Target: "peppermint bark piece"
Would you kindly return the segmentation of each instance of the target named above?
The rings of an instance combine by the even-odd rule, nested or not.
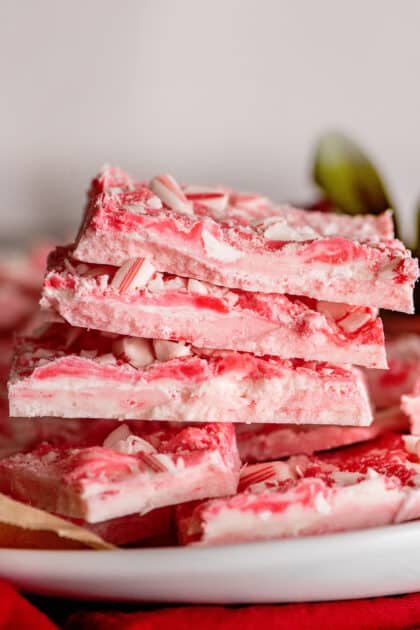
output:
[[[410,395],[414,388],[416,381],[420,376],[420,336],[413,334],[402,334],[396,337],[387,337],[386,346],[386,353],[388,358],[389,370],[366,370],[367,381],[373,404],[380,409],[386,408],[400,404],[402,395]]]
[[[95,523],[87,523],[86,521],[78,519],[71,519],[77,524],[90,530],[109,543],[118,546],[132,545],[141,546],[161,546],[176,543],[176,538],[174,530],[174,506],[165,506],[144,514],[131,514],[117,518]]]
[[[226,287],[254,291],[308,296],[316,299],[411,312],[413,308],[412,290],[418,274],[418,263],[398,240],[389,238],[390,230],[381,226],[391,218],[378,220],[371,217],[352,217],[297,209],[286,206],[276,206],[266,200],[220,190],[226,199],[224,210],[215,210],[207,200],[188,199],[188,187],[183,189],[175,183],[176,195],[171,188],[172,180],[161,186],[161,177],[155,178],[149,185],[135,182],[127,177],[125,186],[112,186],[112,176],[102,175],[105,183],[93,185],[74,254],[80,261],[120,266],[133,257],[148,258],[158,271],[194,278]]]
[[[43,288],[42,307],[53,315],[59,315],[71,325],[138,337],[184,340],[199,347],[245,351],[260,355],[269,354],[286,358],[301,358],[338,363],[349,363],[379,368],[387,367],[382,324],[375,308],[330,303],[309,298],[229,289],[196,280],[155,272],[148,260],[134,259],[120,268],[79,263],[72,258],[72,248],[58,248],[50,258]]]
[[[228,424],[206,424],[193,427],[168,427],[153,431],[142,430],[140,435],[134,433],[125,425],[121,425],[109,435],[101,446],[83,447],[61,447],[44,444],[29,453],[13,455],[0,461],[0,488],[7,494],[53,513],[96,523],[136,513],[143,514],[160,507],[172,505],[193,499],[230,494],[236,491],[240,465],[233,426]]]
[[[374,442],[320,456],[297,456],[285,461],[251,465],[243,469],[237,495],[230,497],[180,506],[177,510],[179,537],[182,544],[195,543],[205,545],[275,539],[320,534],[379,526],[419,518],[420,514],[420,447],[419,440],[410,436],[401,436],[390,433]]]
[[[17,349],[8,386],[11,416],[47,416],[114,419],[164,420],[194,422],[278,422],[314,424],[342,424],[366,426],[372,422],[372,414],[363,375],[357,368],[273,357],[259,357],[246,353],[197,349],[183,343],[118,336],[72,328],[57,324],[50,326],[42,338],[23,340]]]
[[[302,454],[309,455],[316,452],[325,451],[374,439],[388,431],[401,431],[408,428],[408,419],[398,406],[389,409],[380,411],[375,414],[374,421],[369,427],[331,426],[304,425],[300,426],[292,425],[258,424],[242,424],[236,425],[237,441],[242,462],[261,462]]]

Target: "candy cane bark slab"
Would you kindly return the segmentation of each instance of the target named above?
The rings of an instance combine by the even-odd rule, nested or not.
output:
[[[389,431],[401,431],[408,428],[408,417],[398,406],[375,413],[375,420],[370,427],[354,427],[305,425],[301,426],[291,425],[256,424],[249,425],[243,424],[236,425],[237,440],[239,451],[242,461],[247,462],[267,461],[302,454],[312,454],[316,452],[329,450],[371,440]]]
[[[15,455],[0,461],[0,487],[3,492],[48,511],[94,523],[136,513],[146,513],[157,508],[195,499],[234,493],[237,487],[240,466],[233,425],[205,424],[198,427],[163,428],[156,432],[141,431],[141,435],[134,434],[123,424],[106,439],[103,446],[80,448],[56,447],[46,444],[29,453]]]
[[[203,203],[189,199],[184,191],[185,202],[192,204],[187,211],[156,187],[153,179],[150,185],[132,182],[115,190],[110,173],[105,173],[93,184],[74,255],[81,261],[119,266],[133,258],[149,258],[157,270],[198,279],[223,286],[253,291],[309,296],[317,299],[413,312],[412,291],[418,272],[418,263],[399,241],[390,238],[390,217],[352,217],[302,210],[285,206],[277,206],[263,199],[256,203],[252,197],[229,193],[229,202],[223,211],[218,211]]]
[[[71,325],[133,336],[168,339],[180,339],[201,347],[246,351],[259,355],[269,354],[289,358],[358,364],[373,367],[387,367],[382,323],[374,308],[330,303],[309,298],[232,290],[191,279],[151,271],[149,260],[135,259],[118,268],[79,263],[71,257],[71,248],[59,248],[50,258],[48,271],[45,277],[41,305],[51,313],[60,315]]]
[[[174,531],[174,506],[165,506],[144,514],[132,514],[96,523],[91,523],[78,519],[72,519],[76,524],[89,529],[106,541],[113,545],[120,546],[137,543],[159,545],[174,543],[176,539]]]
[[[79,330],[79,336],[75,338],[74,329],[58,324],[51,326],[42,338],[23,341],[17,350],[9,382],[10,412],[12,416],[47,416],[185,421],[244,422],[272,422],[363,425],[371,424],[372,416],[363,376],[357,368],[271,357],[257,357],[251,354],[228,351],[200,350],[181,343],[159,340],[151,341],[127,337],[123,338]]]
[[[371,396],[372,401],[377,408],[385,408],[400,404],[402,395],[411,394],[417,380],[420,376],[420,336],[413,334],[401,334],[400,336],[387,338],[386,345],[386,350],[389,366],[389,370],[366,370],[366,375]]]
[[[285,461],[251,465],[244,468],[239,485],[239,493],[233,497],[202,502],[177,508],[179,536],[182,543],[219,544],[313,535],[378,526],[420,518],[420,441],[410,436],[389,434],[374,442],[318,457],[298,456]]]

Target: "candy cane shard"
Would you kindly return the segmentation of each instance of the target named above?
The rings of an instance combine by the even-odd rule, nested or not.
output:
[[[166,361],[177,358],[189,356],[191,355],[191,351],[190,347],[181,342],[175,342],[157,339],[153,340],[153,345],[156,356],[159,361]]]
[[[188,200],[181,188],[174,178],[174,177],[168,174],[164,174],[155,177],[151,180],[150,185],[151,190],[156,194],[167,207],[184,214],[193,214],[192,204]]]
[[[150,340],[142,338],[127,337],[123,337],[115,340],[112,345],[112,351],[116,357],[126,361],[137,368],[142,368],[151,364],[155,359],[152,344]]]
[[[238,487],[238,492],[242,492],[249,486],[264,482],[272,478],[276,480],[277,474],[276,467],[271,464],[257,464],[255,465],[246,467],[242,470]]]
[[[118,269],[110,285],[120,291],[120,293],[131,292],[145,287],[153,276],[156,270],[150,260],[141,258],[136,258],[129,260]]]
[[[233,206],[237,206],[249,210],[258,210],[271,204],[268,198],[264,196],[252,193],[233,193],[230,197],[230,202]]]
[[[190,185],[185,187],[183,191],[187,199],[192,202],[196,202],[218,212],[224,212],[228,205],[229,198],[228,193],[219,189],[201,186],[194,186]]]

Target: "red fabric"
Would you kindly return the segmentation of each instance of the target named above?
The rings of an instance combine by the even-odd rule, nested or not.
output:
[[[150,611],[124,613],[109,609],[99,612],[81,612],[73,613],[65,625],[65,630],[163,630],[168,627],[177,630],[190,630],[194,628],[202,630],[254,630],[258,628],[270,629],[309,630],[321,628],[325,630],[400,630],[404,628],[415,628],[420,626],[420,593],[395,597],[333,602],[232,607],[210,606],[171,607]],[[57,630],[57,626],[6,583],[0,581],[0,630],[30,629],[43,630]],[[84,603],[75,604],[75,609],[83,610]],[[94,608],[101,609],[101,604],[97,604]]]
[[[199,606],[171,608],[148,612],[126,613],[83,613],[73,616],[65,630],[162,630],[168,628],[175,630],[190,630],[194,628],[201,630],[254,630],[258,629],[299,630],[398,630],[420,626],[420,593],[400,597],[320,603],[247,606],[235,608],[229,608],[218,606]]]
[[[12,587],[5,582],[0,581],[0,630],[24,630],[28,629],[45,630],[56,630],[56,626],[48,619],[48,617],[34,607]]]

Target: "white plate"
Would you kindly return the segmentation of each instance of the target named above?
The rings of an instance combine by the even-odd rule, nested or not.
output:
[[[79,598],[166,602],[205,603],[260,603],[344,599],[406,593],[420,590],[420,522],[347,533],[282,541],[203,548],[175,548],[110,551],[68,551],[0,550],[0,575],[27,591],[50,595],[71,596]]]

